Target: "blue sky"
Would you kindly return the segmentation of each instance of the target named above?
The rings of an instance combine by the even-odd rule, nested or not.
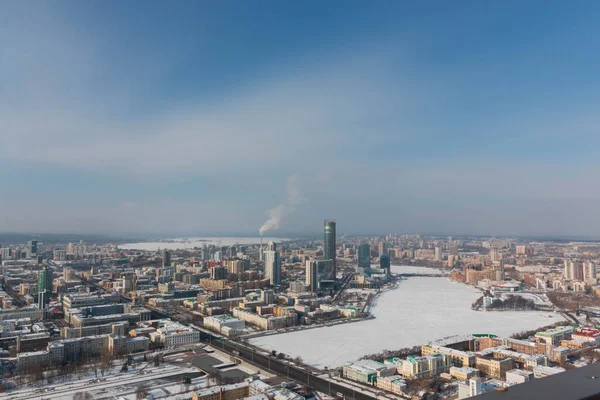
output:
[[[281,232],[319,232],[324,218],[337,218],[340,231],[348,233],[423,232],[457,234],[598,236],[600,190],[597,186],[599,133],[600,5],[595,2],[513,1],[491,2],[472,1],[284,2],[247,1],[189,2],[60,2],[6,1],[0,8],[0,231],[92,233],[254,233],[268,217],[267,210],[286,202],[286,185],[291,176],[303,200],[280,221]]]

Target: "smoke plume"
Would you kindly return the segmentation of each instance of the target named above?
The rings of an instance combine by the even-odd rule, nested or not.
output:
[[[286,202],[275,207],[266,212],[269,217],[259,230],[261,237],[266,232],[279,229],[282,221],[286,216],[295,211],[297,205],[302,202],[299,189],[298,190],[296,176],[292,176],[288,179],[286,188],[287,194]]]

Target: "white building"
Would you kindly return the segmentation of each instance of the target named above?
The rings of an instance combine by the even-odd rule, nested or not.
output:
[[[306,279],[305,283],[311,288],[309,290],[312,292],[316,292],[318,288],[318,265],[316,260],[306,260]]]
[[[539,365],[533,368],[534,377],[537,378],[541,378],[552,375],[560,373],[565,372],[565,369],[561,367],[555,367],[543,366]]]
[[[235,333],[245,329],[245,321],[228,314],[209,317],[205,317],[203,323],[204,327],[213,331],[226,334],[228,336]],[[224,328],[229,328],[225,330]]]
[[[563,274],[565,279],[568,280],[580,280],[582,276],[579,276],[579,272],[578,265],[577,263],[571,260],[565,260],[564,263],[564,270]]]
[[[533,377],[533,372],[524,370],[517,369],[513,369],[506,372],[506,383],[517,384],[524,383],[530,381]]]
[[[150,338],[152,342],[166,347],[171,347],[197,343],[200,341],[200,332],[192,329],[179,323],[168,320],[161,323],[163,325],[157,329],[156,332],[151,333]]]
[[[459,390],[459,394],[458,398],[461,399],[472,397],[479,395],[483,393],[483,387],[481,379],[479,377],[475,377],[464,382],[460,382],[458,386]]]
[[[497,247],[494,247],[490,248],[490,260],[491,262],[495,262],[499,261],[499,250]]]
[[[269,242],[267,248],[264,252],[264,263],[265,277],[269,279],[272,285],[276,285],[280,283],[281,279],[281,261],[279,253],[274,242]]]
[[[596,264],[590,261],[587,261],[583,263],[583,279],[587,284],[592,285],[596,285],[597,283],[597,279],[596,277],[597,273],[597,269]]]

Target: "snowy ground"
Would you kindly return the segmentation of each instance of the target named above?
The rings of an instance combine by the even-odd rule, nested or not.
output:
[[[501,295],[501,299],[504,300],[509,297],[516,295],[532,301],[537,305],[541,306],[552,307],[553,305],[552,303],[545,294],[529,293],[504,293]]]
[[[28,400],[34,398],[42,398],[50,400],[63,400],[72,399],[76,392],[88,392],[96,399],[113,399],[122,397],[132,400],[136,398],[136,389],[140,386],[148,385],[149,389],[161,389],[168,398],[175,398],[177,394],[188,390],[184,385],[165,381],[165,379],[187,372],[196,373],[199,369],[176,365],[164,364],[158,367],[151,366],[144,369],[143,374],[139,370],[131,369],[125,373],[118,372],[120,367],[114,368],[110,373],[99,379],[90,376],[80,380],[74,379],[68,382],[45,385],[43,388],[34,388],[26,387],[0,395],[0,399],[5,397],[17,400]],[[191,387],[204,388],[207,384],[206,378],[199,377],[193,380]]]
[[[224,246],[239,245],[260,244],[260,237],[206,237],[204,238],[193,238],[167,239],[157,242],[144,242],[120,244],[118,247],[121,249],[130,250],[136,250],[155,251],[159,249],[167,249],[171,250],[184,249],[190,249],[196,247],[201,247],[204,245],[215,245]],[[291,239],[276,238],[274,237],[263,237],[263,243],[266,244],[271,241],[278,242],[286,241]]]
[[[424,344],[433,340],[456,334],[477,333],[490,333],[506,336],[519,331],[533,329],[563,320],[558,314],[539,312],[493,312],[471,311],[471,303],[481,296],[481,292],[467,285],[451,282],[446,278],[413,277],[401,282],[396,289],[385,292],[378,298],[372,311],[376,318],[359,322],[251,339],[251,343],[270,350],[274,349],[285,354],[302,357],[305,362],[317,367],[336,367],[367,354],[376,353],[386,349],[396,349]],[[419,267],[393,267],[392,272],[397,273],[403,272],[408,273],[410,269]]]

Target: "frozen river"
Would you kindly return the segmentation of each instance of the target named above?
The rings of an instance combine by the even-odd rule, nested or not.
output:
[[[471,310],[471,303],[481,296],[480,292],[467,285],[451,282],[446,278],[412,277],[400,283],[397,289],[388,291],[380,296],[372,310],[376,318],[359,322],[312,329],[296,332],[268,336],[252,339],[251,343],[267,349],[272,349],[295,357],[300,356],[307,363],[321,368],[325,366],[336,367],[367,354],[376,353],[386,349],[396,349],[424,344],[433,340],[456,334],[479,333],[491,333],[503,336],[507,336],[522,330],[529,330],[561,321],[562,317],[558,314],[538,312],[484,312]],[[424,271],[416,267],[392,267],[393,272],[413,273]]]
[[[234,245],[247,245],[260,243],[260,237],[203,237],[201,238],[198,237],[194,238],[188,238],[166,239],[154,242],[144,242],[120,244],[118,247],[125,250],[138,250],[155,251],[161,249],[175,250],[182,249],[191,249],[195,247],[201,247],[205,245],[229,246]],[[268,242],[273,241],[279,243],[290,239],[270,237],[264,237],[262,242],[266,245]]]

